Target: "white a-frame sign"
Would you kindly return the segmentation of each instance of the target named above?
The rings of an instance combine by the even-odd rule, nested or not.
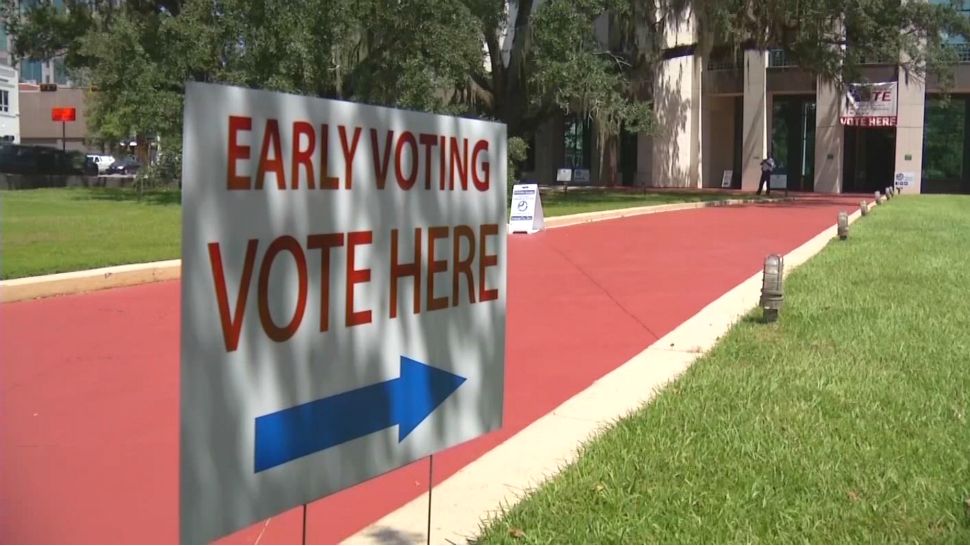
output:
[[[530,234],[538,232],[544,228],[544,219],[540,196],[537,184],[517,184],[513,187],[510,211],[509,232]]]

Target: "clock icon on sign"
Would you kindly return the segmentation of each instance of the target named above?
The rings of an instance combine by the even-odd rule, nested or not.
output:
[[[528,205],[527,201],[523,200],[522,200],[517,203],[517,209],[518,211],[523,212],[527,210],[528,206]]]

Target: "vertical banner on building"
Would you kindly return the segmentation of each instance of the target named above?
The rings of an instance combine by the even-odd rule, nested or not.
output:
[[[843,101],[840,119],[842,125],[860,127],[895,127],[897,123],[897,82],[881,82],[879,83],[849,84]]]
[[[507,128],[501,124],[233,87],[193,83],[186,86],[184,121],[181,361],[181,542],[205,543],[264,518],[348,487],[501,426],[504,387],[507,239],[501,228],[507,218]]]

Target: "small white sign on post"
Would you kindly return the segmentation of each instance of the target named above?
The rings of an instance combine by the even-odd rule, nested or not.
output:
[[[722,175],[721,188],[731,188],[733,181],[733,170],[725,170]]]
[[[506,303],[507,235],[500,229],[507,219],[507,143],[505,125],[316,98],[193,82],[186,85],[184,120],[181,355],[180,542],[204,543],[271,516],[335,492],[502,426]]]
[[[896,172],[894,178],[894,183],[897,188],[906,188],[911,187],[915,185],[915,172]]]
[[[590,183],[591,179],[591,174],[589,169],[573,169],[572,182],[582,184],[586,184]]]
[[[556,181],[562,183],[567,183],[572,181],[572,169],[564,168],[562,169],[558,169]]]
[[[509,233],[521,233],[532,234],[544,229],[544,219],[538,185],[534,184],[522,184],[513,186],[510,214]]]
[[[771,189],[787,189],[787,174],[772,174],[769,180],[769,184]]]

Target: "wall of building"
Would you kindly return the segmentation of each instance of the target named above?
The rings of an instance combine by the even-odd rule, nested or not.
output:
[[[706,119],[703,126],[707,129],[703,134],[704,148],[703,159],[703,187],[720,188],[724,170],[733,170],[734,152],[736,146],[734,125],[735,111],[735,97],[731,96],[706,97],[704,104]]]
[[[71,150],[86,151],[87,124],[85,104],[86,93],[84,89],[60,87],[54,92],[41,92],[37,90],[21,90],[20,97],[21,123],[21,140],[23,144],[47,145],[60,148],[62,144],[62,123],[51,121],[51,110],[56,107],[75,107],[77,114],[75,121],[66,123],[66,149]]]
[[[924,124],[925,94],[925,84],[923,80],[900,70],[897,92],[897,126],[896,133],[895,166],[894,173],[910,172],[914,174],[914,184],[908,187],[901,188],[904,193],[920,193],[922,176]]]
[[[723,171],[734,170],[743,190],[755,191],[761,174],[760,163],[767,155],[772,144],[773,102],[777,99],[788,131],[782,131],[791,143],[794,103],[801,113],[797,121],[802,140],[797,155],[788,144],[788,169],[798,168],[799,188],[820,193],[840,193],[847,189],[847,168],[862,151],[846,151],[846,132],[840,120],[844,92],[804,70],[789,65],[786,55],[755,50],[739,52],[741,61],[719,62],[707,71],[707,59],[698,56],[696,23],[689,8],[682,12],[662,14],[664,56],[650,84],[657,125],[652,133],[637,136],[635,184],[655,187],[720,188]],[[970,192],[970,62],[956,66],[955,83],[949,92],[963,95],[951,117],[936,104],[934,127],[927,127],[927,93],[937,93],[939,84],[931,74],[927,79],[898,76],[899,68],[893,64],[863,66],[860,81],[898,81],[895,140],[885,166],[895,171],[915,174],[915,183],[907,192],[925,191],[923,176],[924,152],[927,131],[935,130],[942,135],[934,146],[948,150],[944,157],[952,157],[962,145],[962,154],[952,162],[933,166],[935,192],[954,188]],[[562,119],[558,117],[541,128],[536,142],[534,179],[544,183],[555,183],[556,170],[564,165]],[[596,184],[598,160],[594,139],[589,169]],[[605,20],[596,21],[597,35],[609,34]],[[868,157],[882,157],[882,147],[879,151]]]
[[[6,92],[7,96],[7,107],[6,111],[0,111],[0,138],[12,137],[12,142],[17,143],[21,143],[19,94],[16,70],[8,66],[0,65],[0,90]]]

